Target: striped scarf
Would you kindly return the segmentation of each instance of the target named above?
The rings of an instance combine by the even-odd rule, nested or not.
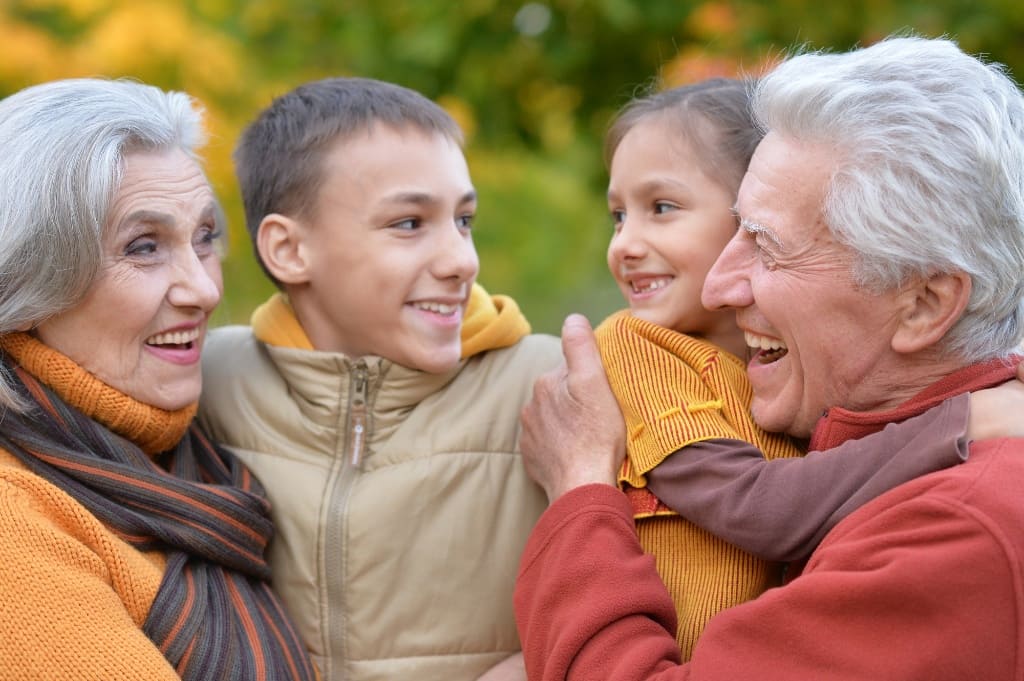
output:
[[[141,550],[160,550],[167,554],[166,572],[142,630],[156,644],[184,680],[249,680],[316,679],[315,671],[288,618],[268,584],[270,570],[263,556],[273,530],[262,486],[235,457],[212,444],[193,423],[175,445],[167,442],[166,431],[177,421],[187,424],[195,406],[180,415],[140,404],[97,380],[64,356],[22,333],[2,337],[3,352],[0,362],[15,389],[30,408],[22,414],[7,409],[0,422],[0,444],[35,473],[64,490],[131,545]],[[57,372],[62,385],[88,386],[92,405],[122,405],[119,411],[163,416],[164,434],[154,434],[170,447],[152,456],[130,438],[134,432],[115,432],[61,398],[58,392],[32,375],[47,380]],[[123,418],[123,414],[110,414],[111,419]]]

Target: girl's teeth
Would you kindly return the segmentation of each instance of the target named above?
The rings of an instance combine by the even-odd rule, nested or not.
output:
[[[662,288],[667,284],[667,280],[656,280],[641,286],[633,285],[634,292],[639,293],[643,293]]]

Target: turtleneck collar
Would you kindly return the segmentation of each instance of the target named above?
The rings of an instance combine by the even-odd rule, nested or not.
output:
[[[104,383],[67,357],[27,333],[11,333],[0,336],[0,347],[29,373],[48,386],[63,400],[87,416],[100,423],[110,430],[132,441],[148,454],[155,454],[169,449],[179,442],[184,435],[196,412],[197,403],[175,411],[168,411],[140,402]]]

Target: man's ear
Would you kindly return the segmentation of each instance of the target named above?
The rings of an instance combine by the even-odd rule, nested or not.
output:
[[[282,284],[300,284],[307,283],[309,279],[308,247],[304,242],[306,228],[294,219],[277,213],[272,213],[264,217],[258,229],[256,242],[260,257],[269,272]]]
[[[897,353],[911,354],[933,346],[939,342],[961,317],[968,303],[972,288],[971,276],[961,272],[936,274],[922,280],[899,294],[901,302],[899,324],[892,339],[892,349]]]

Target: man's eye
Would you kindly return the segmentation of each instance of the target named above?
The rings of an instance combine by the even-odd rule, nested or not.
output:
[[[770,251],[764,248],[760,240],[755,238],[753,242],[756,254],[761,263],[769,270],[774,270],[776,266],[774,259]]]

